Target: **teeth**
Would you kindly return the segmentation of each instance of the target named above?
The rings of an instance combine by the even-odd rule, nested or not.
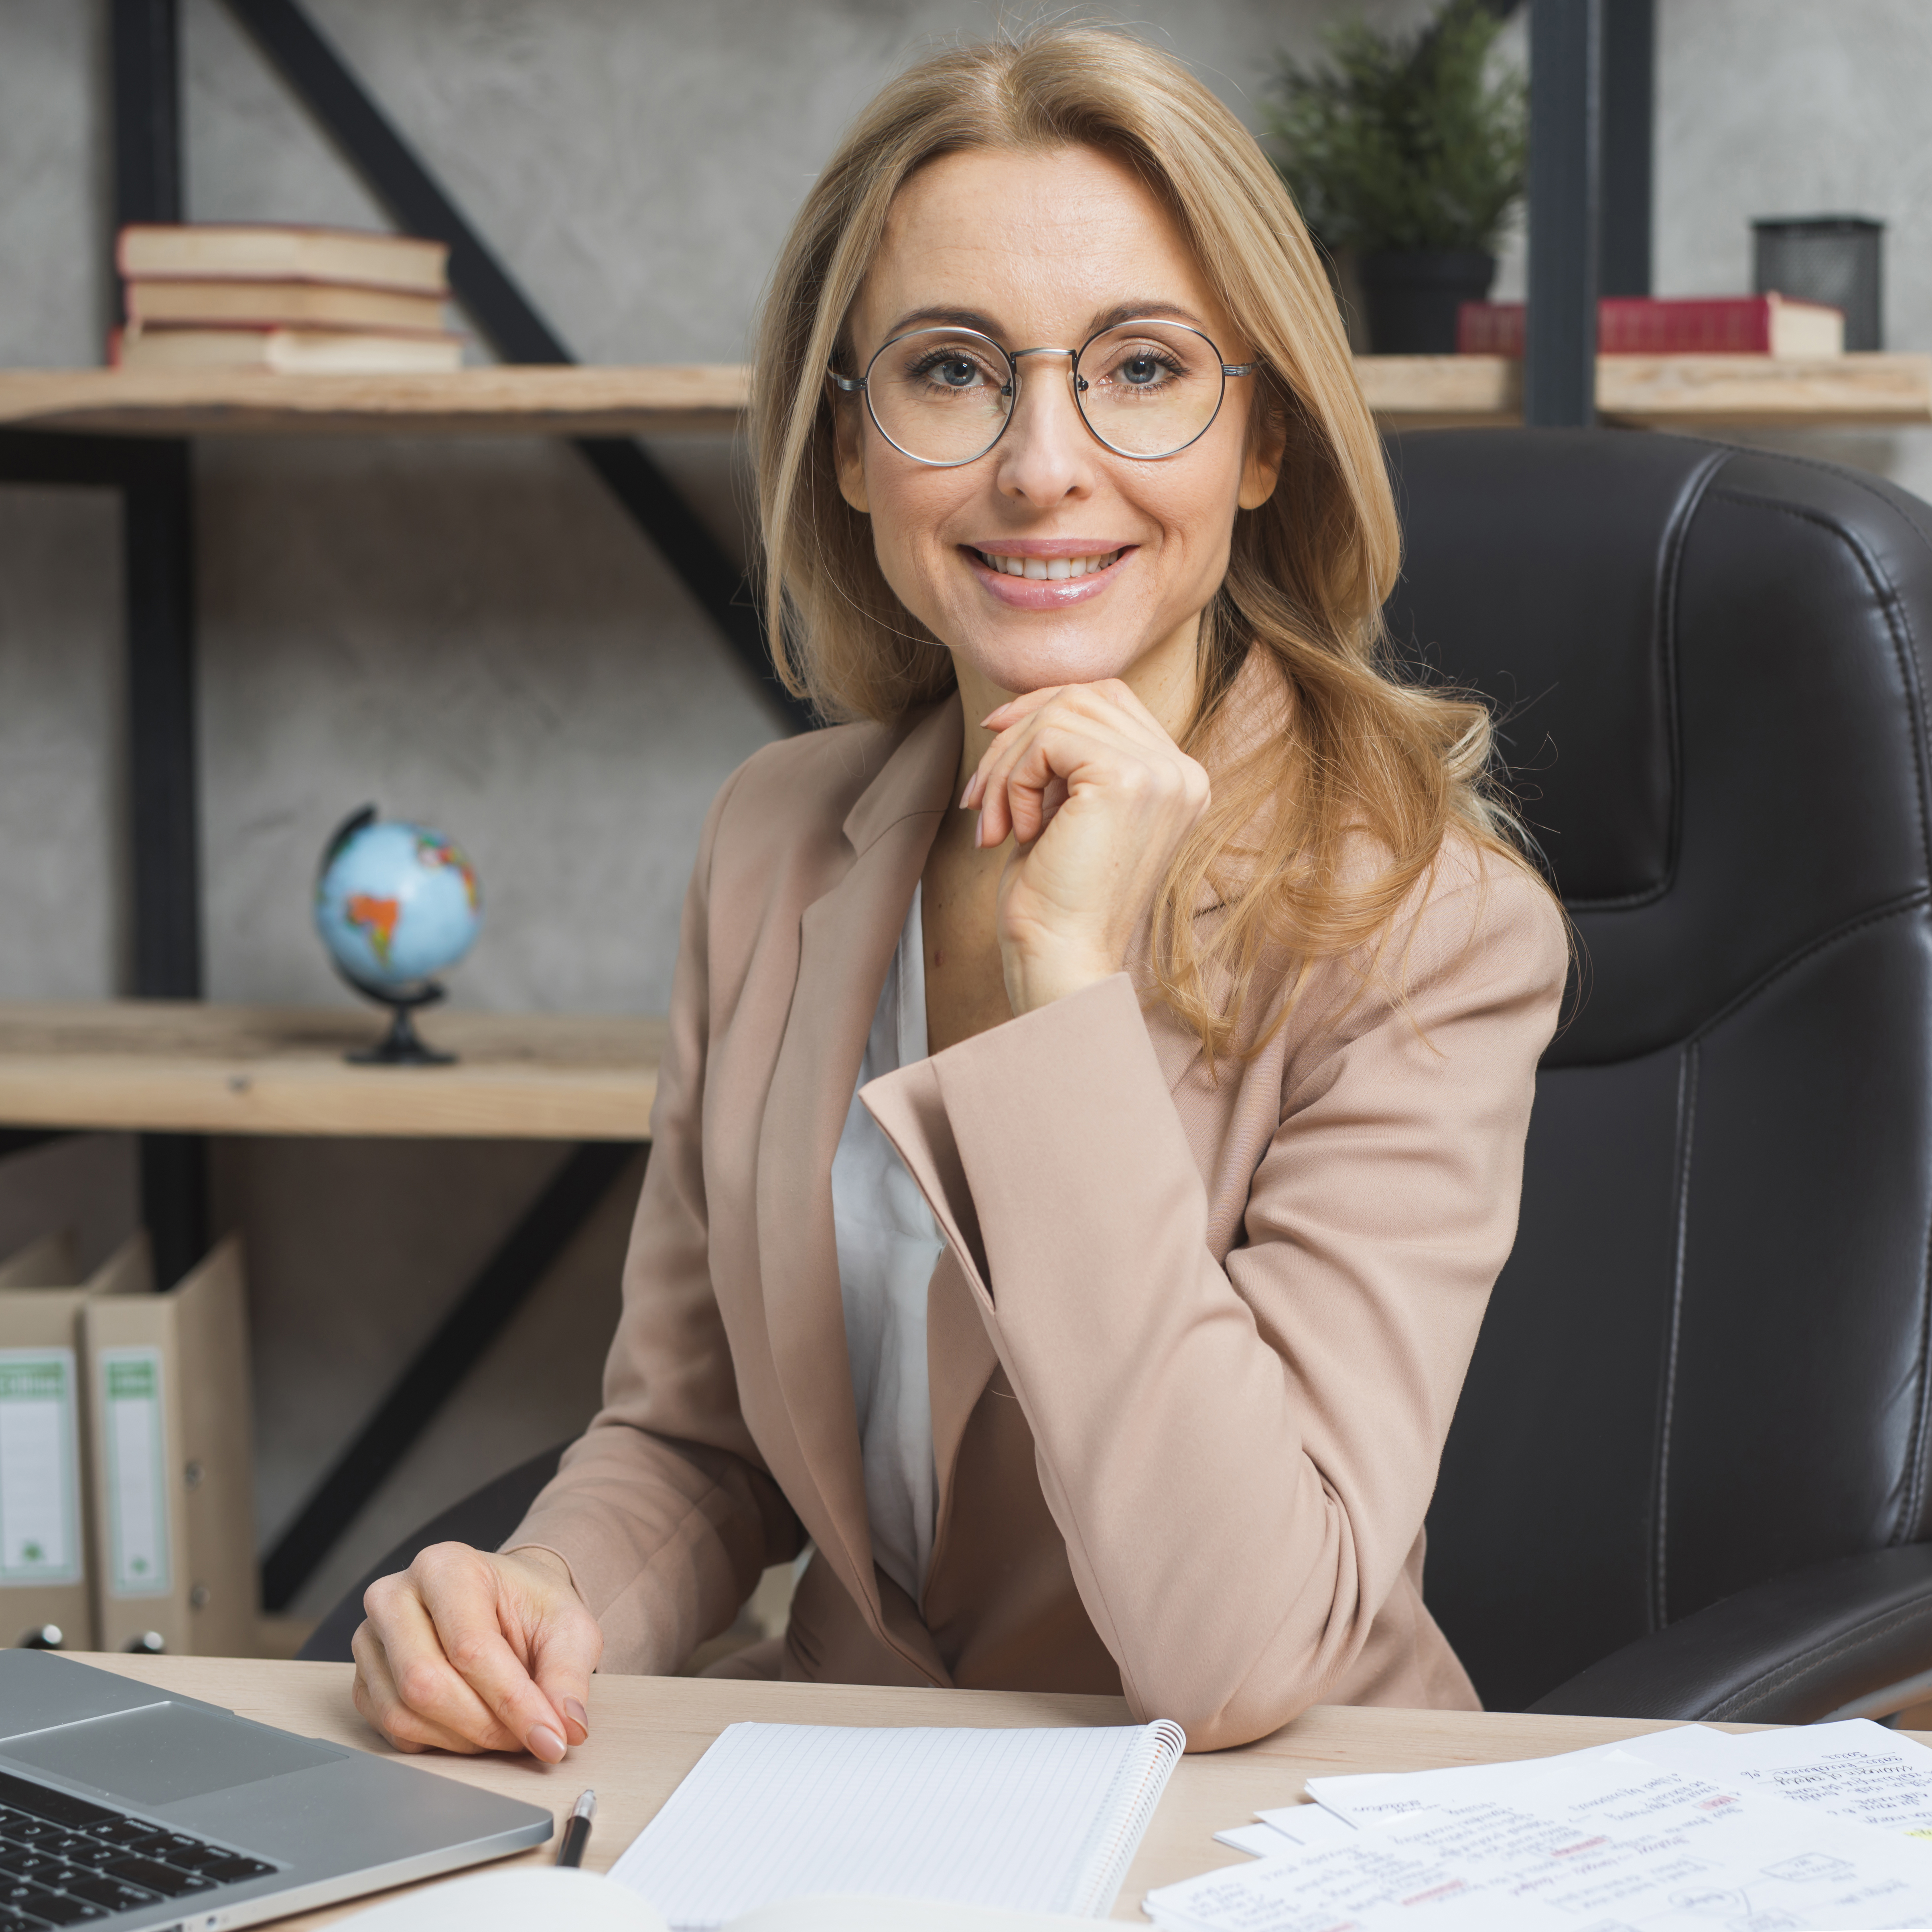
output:
[[[1077,578],[1108,568],[1119,557],[1119,551],[1081,557],[1045,559],[1004,556],[980,552],[983,561],[1004,574],[1039,580],[1063,580]]]

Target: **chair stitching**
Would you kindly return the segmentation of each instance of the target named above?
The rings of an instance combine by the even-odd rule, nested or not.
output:
[[[1659,901],[1672,889],[1681,851],[1682,808],[1682,753],[1676,636],[1684,557],[1690,526],[1718,473],[1736,453],[1729,446],[1718,446],[1688,476],[1681,500],[1665,535],[1664,562],[1659,571],[1652,618],[1652,648],[1661,664],[1666,710],[1666,740],[1670,800],[1664,874],[1653,885],[1628,894],[1600,898],[1567,900],[1564,903],[1573,910],[1631,910]]]
[[[1679,1133],[1676,1238],[1670,1320],[1661,1380],[1654,1483],[1651,1628],[1653,1631],[1668,1627],[1667,1573],[1668,1480],[1684,1284],[1688,1221],[1700,1057],[1698,1045],[1694,1041],[1685,1048],[1680,1060],[1678,1107]]]
[[[1756,446],[1731,446],[1734,454],[1769,458],[1827,475],[1868,495],[1898,518],[1928,552],[1932,554],[1932,538],[1900,506],[1874,486],[1870,477],[1822,459],[1783,451],[1773,451]]]
[[[1550,1070],[1562,1072],[1628,1065],[1666,1049],[1700,1040],[1742,1010],[1778,979],[1807,962],[1814,955],[1852,937],[1867,928],[1925,908],[1932,900],[1932,889],[1922,888],[1881,908],[1862,913],[1781,958],[1681,1039],[1615,1058],[1571,1062]]]
[[[1901,680],[1906,688],[1911,730],[1910,734],[1918,782],[1918,820],[1922,855],[1928,877],[1932,875],[1932,825],[1928,825],[1928,790],[1925,749],[1927,729],[1922,694],[1919,686],[1911,622],[1900,591],[1861,538],[1845,525],[1818,512],[1748,492],[1726,490],[1712,491],[1713,495],[1742,507],[1762,509],[1809,524],[1836,537],[1852,553],[1879,602],[1892,638]]]
[[[1809,1648],[1753,1678],[1750,1683],[1731,1694],[1706,1715],[1720,1720],[1754,1697],[1790,1684],[1820,1664],[1830,1662],[1928,1616],[1928,1604],[1922,1600],[1877,1612],[1858,1625]]]
[[[1924,908],[1932,898],[1932,889],[1922,887],[1891,904],[1858,915],[1782,957],[1690,1032],[1687,1040],[1700,1042],[1780,982],[1825,952],[1850,940],[1870,928]]]
[[[1918,779],[1921,844],[1928,874],[1932,874],[1932,825],[1929,826],[1925,712],[1910,614],[1900,591],[1861,538],[1834,519],[1752,493],[1725,490],[1714,494],[1742,506],[1768,508],[1824,529],[1838,538],[1857,559],[1882,610],[1906,695],[1912,745]],[[1932,1409],[1932,1218],[1928,1218],[1922,1274],[1918,1348],[1916,1369],[1918,1392],[1906,1450],[1899,1514],[1888,1542],[1894,1546],[1907,1540],[1923,1507],[1928,1473],[1925,1466],[1928,1409]]]

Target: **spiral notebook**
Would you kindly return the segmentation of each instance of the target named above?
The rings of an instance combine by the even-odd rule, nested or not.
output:
[[[1142,1726],[1004,1730],[816,1726],[742,1723],[727,1727],[611,1870],[610,1877],[650,1899],[676,1932],[714,1932],[734,1918],[774,1900],[818,1894],[862,1894],[1100,1917],[1111,1907],[1186,1741],[1179,1726],[1164,1720]]]

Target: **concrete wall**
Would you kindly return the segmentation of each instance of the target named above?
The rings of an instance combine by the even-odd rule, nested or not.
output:
[[[666,998],[679,897],[699,819],[718,782],[775,729],[767,710],[663,565],[568,449],[537,442],[206,442],[197,452],[208,991],[225,999],[341,1001],[306,923],[310,869],[328,828],[365,799],[445,826],[476,856],[489,902],[485,938],[452,982],[460,1002],[511,1009],[655,1010]],[[842,123],[909,55],[1015,16],[1012,6],[915,0],[310,0],[313,12],[567,340],[586,361],[735,358],[784,225]],[[558,1158],[554,1148],[257,1142],[217,1150],[217,1216],[247,1231],[253,1255],[262,1535],[270,1539]],[[1932,79],[1932,32],[1910,0],[1662,0],[1658,273],[1663,291],[1744,288],[1748,216],[1840,205],[1892,219],[1893,340],[1931,347],[1921,178],[1932,144],[1904,136]],[[112,504],[64,491],[0,492],[0,998],[103,995],[124,981],[118,591]],[[0,40],[0,364],[93,362],[107,320],[100,0],[5,0]],[[578,1427],[593,1399],[628,1204],[614,1198],[432,1436],[404,1465],[304,1600],[322,1608],[368,1558],[450,1496]],[[380,213],[212,0],[183,0],[190,215],[380,224]],[[1340,0],[1147,0],[1109,8],[1174,48],[1251,121],[1277,49],[1308,52]],[[724,446],[690,441],[658,451],[724,542],[742,553],[742,483]],[[61,1156],[99,1180],[81,1203],[98,1247],[133,1213],[124,1143]],[[1899,436],[1832,447],[1931,487],[1923,437]],[[0,1168],[0,1231],[46,1196]],[[1376,18],[1416,18],[1422,0],[1384,0]],[[1520,288],[1514,253],[1498,292]]]

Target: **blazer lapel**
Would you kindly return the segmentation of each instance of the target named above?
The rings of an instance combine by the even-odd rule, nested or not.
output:
[[[844,1330],[830,1190],[830,1168],[857,1078],[880,988],[956,780],[962,730],[956,698],[915,724],[848,813],[844,827],[854,855],[844,877],[803,910],[796,986],[759,1129],[756,1211],[766,1322],[778,1384],[816,1496],[791,1498],[814,1540],[883,1633]]]

